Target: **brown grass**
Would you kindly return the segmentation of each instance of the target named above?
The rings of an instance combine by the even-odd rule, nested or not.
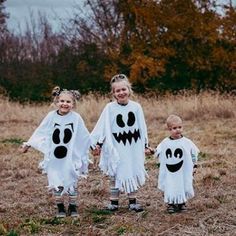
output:
[[[146,165],[149,175],[146,185],[138,192],[139,201],[145,207],[145,211],[141,213],[129,212],[127,208],[127,199],[125,195],[121,195],[121,209],[114,214],[110,214],[103,210],[108,201],[109,196],[108,187],[108,179],[102,175],[96,166],[91,167],[89,177],[79,182],[79,207],[80,217],[76,220],[69,218],[59,220],[54,218],[55,211],[53,200],[45,187],[47,183],[46,176],[41,174],[37,167],[42,155],[32,149],[22,156],[17,150],[22,141],[27,140],[42,119],[51,108],[48,104],[38,105],[22,105],[10,102],[5,99],[0,99],[0,134],[0,176],[1,180],[0,203],[0,235],[128,235],[192,235],[197,236],[210,235],[214,236],[221,235],[235,235],[236,229],[236,161],[235,155],[236,151],[236,130],[235,126],[236,110],[235,97],[206,92],[199,95],[183,94],[175,96],[171,95],[163,97],[149,96],[136,96],[135,100],[141,103],[143,107],[148,127],[149,137],[151,146],[156,146],[167,134],[164,123],[167,116],[171,113],[179,114],[184,119],[185,135],[193,140],[201,150],[199,165],[194,182],[196,196],[188,204],[188,212],[172,215],[166,213],[162,195],[156,188],[156,178],[158,171],[156,161],[152,156],[147,157]],[[76,109],[83,117],[90,132],[109,98],[94,95],[90,95],[83,98]]]

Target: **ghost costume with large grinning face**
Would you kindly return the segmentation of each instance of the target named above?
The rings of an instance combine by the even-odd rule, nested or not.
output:
[[[40,162],[39,166],[48,177],[48,185],[49,189],[54,189],[58,190],[59,185],[63,187],[65,192],[72,190],[76,186],[78,178],[84,176],[88,170],[88,154],[90,143],[89,133],[81,117],[78,113],[72,111],[65,115],[60,115],[55,111],[51,111],[43,120],[28,141],[27,144],[44,154],[44,158],[42,162]]]
[[[193,165],[192,156],[197,157],[199,150],[193,142],[189,139],[185,137],[181,137],[183,138],[172,140],[174,139],[166,138],[157,146],[156,150],[155,155],[160,158],[160,168],[158,180],[158,188],[164,192],[164,202],[171,204],[178,204],[185,203],[186,201],[194,196],[193,183]]]
[[[145,143],[147,143],[147,130],[142,109],[140,105],[133,101],[129,101],[127,105],[121,105],[116,102],[112,102],[106,105],[91,135],[94,145],[98,142],[103,144],[100,162],[99,166],[104,173],[115,177],[115,187],[128,193],[136,191],[141,186],[145,183],[146,173],[144,166],[144,159]]]

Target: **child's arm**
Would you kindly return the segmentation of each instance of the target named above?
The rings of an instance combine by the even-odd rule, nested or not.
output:
[[[102,146],[105,139],[105,132],[106,128],[105,127],[105,123],[107,119],[106,118],[108,111],[108,107],[106,106],[102,112],[102,113],[99,118],[95,126],[90,135],[91,139],[91,146],[92,154],[96,156],[99,155],[100,155],[101,149]]]
[[[158,144],[156,148],[154,150],[154,155],[158,160],[162,151],[162,146],[163,140],[162,142]]]
[[[196,152],[196,154],[192,153],[191,154],[193,165],[193,174],[195,174],[197,170],[197,163],[198,157]]]
[[[191,155],[192,161],[194,165],[197,163],[198,157],[198,153],[196,152],[191,151]]]
[[[196,146],[197,145],[193,144],[193,149],[191,151],[191,156],[193,164],[193,174],[195,174],[197,170],[197,167],[198,155],[200,151],[199,150]]]
[[[48,135],[48,131],[47,126],[51,116],[52,112],[51,112],[46,115],[46,116],[41,122],[40,124],[33,133],[27,142],[23,142],[23,143],[19,148],[18,150],[22,153],[26,153],[31,146],[36,149],[40,151],[43,151],[45,147],[44,143],[42,142],[44,141],[46,136]]]
[[[40,124],[35,130],[27,142],[23,143],[22,148],[19,149],[24,153],[25,151],[26,153],[30,146],[31,147],[43,153],[45,153],[47,152],[46,148],[47,150],[46,140],[49,134],[49,124],[51,120],[52,114],[53,116],[54,111],[50,111],[46,116],[41,122]],[[27,146],[29,147],[24,147]]]

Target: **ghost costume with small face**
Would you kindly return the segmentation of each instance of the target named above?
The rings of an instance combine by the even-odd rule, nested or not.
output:
[[[193,183],[193,164],[192,157],[197,157],[199,150],[193,142],[189,139],[185,137],[181,137],[183,138],[175,139],[166,138],[157,146],[155,154],[159,158],[160,162],[160,168],[158,180],[158,188],[164,192],[164,202],[171,204],[181,204],[186,202],[186,201],[194,196]]]
[[[110,176],[115,176],[115,187],[128,193],[134,192],[145,183],[145,179],[147,174],[144,165],[144,161],[145,157],[144,153],[145,149],[145,143],[147,143],[147,130],[142,109],[140,105],[134,101],[130,101],[125,105],[121,105],[116,102],[112,102],[106,105],[94,129],[91,134],[93,144],[99,143],[103,143],[101,157],[99,166],[104,173]]]
[[[51,111],[43,120],[39,126],[35,131],[26,144],[31,146],[44,154],[44,158],[42,162],[40,162],[39,166],[48,177],[48,185],[49,189],[54,189],[58,190],[58,186],[62,186],[65,193],[71,190],[76,186],[78,178],[84,176],[88,170],[88,154],[90,143],[89,133],[81,117],[78,113],[72,111],[65,115],[60,115],[55,111]]]

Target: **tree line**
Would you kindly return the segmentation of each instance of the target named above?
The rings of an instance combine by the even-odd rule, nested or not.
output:
[[[135,91],[140,92],[153,91],[159,93],[163,93],[167,91],[173,92],[185,89],[199,91],[209,89],[224,91],[231,91],[236,89],[236,10],[231,1],[220,5],[218,0],[88,0],[84,0],[84,7],[76,6],[74,13],[67,22],[61,22],[60,31],[54,32],[50,23],[45,16],[39,14],[37,21],[33,18],[25,31],[20,33],[10,32],[6,24],[6,19],[11,16],[7,14],[4,4],[5,0],[0,0],[0,93],[4,93],[12,99],[23,100],[41,101],[49,98],[51,89],[56,85],[70,89],[78,89],[83,93],[94,91],[105,93],[109,91],[109,80],[115,73],[123,73],[128,75],[133,84]]]

